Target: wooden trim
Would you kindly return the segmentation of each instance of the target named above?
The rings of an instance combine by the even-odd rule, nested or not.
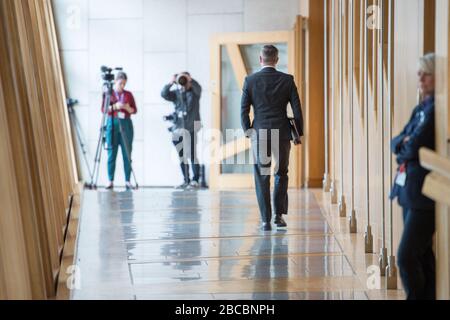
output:
[[[424,31],[423,35],[424,49],[424,53],[436,52],[435,51],[436,27],[436,0],[423,0],[424,10]]]
[[[423,191],[424,195],[440,203],[445,205],[450,206],[450,196],[449,198],[450,190],[450,180],[446,177],[433,172],[427,176],[424,186]]]
[[[303,71],[306,79],[305,88],[305,96],[303,100],[304,115],[306,128],[305,133],[305,143],[303,149],[305,160],[305,170],[304,174],[306,183],[313,181],[321,181],[320,186],[323,180],[325,169],[325,125],[324,121],[325,113],[325,103],[324,74],[325,70],[324,61],[324,30],[325,26],[324,21],[324,1],[315,1],[309,7],[309,15],[306,21],[308,26],[303,48],[306,67]]]
[[[432,172],[427,178],[424,187],[424,194],[428,196],[438,202],[444,203],[450,206],[450,197],[448,196],[450,193],[450,159],[443,157],[432,151],[424,148],[420,150],[421,165]]]
[[[243,88],[245,79],[248,76],[246,68],[239,45],[237,44],[232,44],[230,43],[225,45],[232,65],[233,70],[235,74],[236,80],[240,88]]]
[[[321,179],[315,179],[309,178],[306,182],[305,187],[308,188],[317,189],[322,187],[323,180]]]
[[[361,15],[361,0],[355,0],[353,4],[353,12],[354,18],[353,25],[354,35],[349,35],[354,37],[354,60],[353,64],[354,82],[353,86],[354,86],[355,99],[361,107],[362,95],[362,70],[361,66],[362,56],[362,44]]]
[[[2,138],[0,140],[0,172],[1,176],[0,183],[0,199],[2,206],[2,212],[0,215],[0,277],[0,296],[4,299],[32,299],[32,294],[31,281],[27,262],[25,236],[21,219],[21,213],[19,200],[17,190],[16,176],[14,165],[10,134],[8,130],[8,124],[5,110],[6,104],[4,96],[4,91],[2,83],[0,83],[0,133]],[[1,61],[6,61],[2,57]]]
[[[56,298],[58,300],[69,300],[71,292],[67,285],[70,276],[67,272],[70,267],[76,264],[75,258],[76,260],[77,239],[79,227],[79,216],[81,208],[81,203],[83,195],[83,187],[80,183],[77,188],[78,190],[72,199],[65,240],[63,253],[61,257],[61,264],[58,276],[58,282]]]
[[[420,151],[420,157],[422,166],[427,169],[445,177],[450,180],[450,160],[426,148],[422,148]]]
[[[239,45],[246,44],[277,43],[289,42],[290,36],[290,31],[278,31],[274,32],[248,32],[226,33],[221,33],[211,36],[212,43],[219,43],[223,45],[232,44],[237,44]]]
[[[306,75],[308,71],[308,66],[305,62],[306,47],[305,30],[307,23],[307,19],[301,16],[297,16],[296,25],[295,25],[293,34],[294,38],[294,47],[290,47],[296,52],[291,53],[297,63],[294,64],[295,66],[294,76],[297,84],[302,105],[302,109],[303,115],[305,115],[306,91]],[[297,148],[297,152],[291,152],[296,159],[290,161],[294,164],[296,160],[297,166],[296,165],[297,187],[302,187],[305,183],[304,179],[306,158],[305,152],[306,146],[302,148]]]
[[[437,58],[436,63],[436,152],[441,158],[450,158],[448,139],[450,136],[450,59],[450,6],[448,0],[436,0],[436,38],[435,49]],[[446,300],[450,299],[450,214],[449,205],[445,202],[437,204],[436,221],[436,251],[437,261],[436,266],[437,282],[437,298],[441,300]],[[439,184],[435,188],[432,184],[429,188],[440,190]],[[433,184],[433,176],[428,178]],[[431,183],[427,181],[425,186]]]

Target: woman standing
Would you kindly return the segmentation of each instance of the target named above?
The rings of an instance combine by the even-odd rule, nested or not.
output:
[[[133,94],[125,89],[128,79],[126,73],[120,71],[116,76],[115,83],[108,114],[106,133],[108,149],[108,169],[109,185],[106,189],[110,190],[114,188],[114,180],[116,165],[116,161],[119,145],[121,148],[125,172],[126,186],[127,190],[132,190],[131,179],[131,159],[132,147],[134,136],[134,130],[131,116],[137,114],[137,109]],[[102,103],[102,112],[104,112],[103,107],[104,103]],[[105,96],[102,97],[104,102]]]
[[[436,294],[435,257],[433,251],[433,237],[435,230],[435,203],[421,193],[425,179],[429,172],[420,165],[419,158],[419,150],[423,147],[435,150],[435,104],[434,100],[435,80],[435,54],[428,54],[420,59],[418,76],[421,95],[421,102],[414,110],[411,119],[399,136],[392,140],[392,152],[396,155],[399,168],[391,198],[396,198],[403,209],[405,226],[398,253],[398,262],[401,278],[406,291],[408,300],[435,300]]]

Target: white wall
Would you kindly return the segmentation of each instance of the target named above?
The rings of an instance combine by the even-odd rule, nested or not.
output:
[[[211,100],[209,92],[209,38],[212,33],[287,30],[293,28],[300,5],[299,0],[53,0],[60,43],[61,55],[64,67],[68,96],[80,100],[80,105],[76,107],[83,130],[89,141],[91,158],[93,158],[98,137],[100,124],[101,84],[99,69],[101,65],[124,67],[129,76],[128,89],[133,92],[137,101],[139,112],[134,118],[135,130],[135,139],[133,156],[134,166],[141,186],[171,186],[181,182],[181,175],[174,157],[167,123],[162,122],[162,116],[170,113],[173,108],[159,97],[161,89],[174,73],[187,70],[199,81],[204,90],[201,107],[204,128],[210,128],[211,118]],[[122,157],[118,157],[116,183],[123,183]],[[101,164],[100,184],[105,184],[107,180],[105,158]]]

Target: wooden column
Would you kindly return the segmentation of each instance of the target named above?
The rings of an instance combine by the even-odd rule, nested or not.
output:
[[[436,77],[436,130],[437,154],[442,158],[450,159],[449,140],[450,136],[450,65],[450,6],[448,0],[436,0],[436,47],[437,63],[436,68],[437,72]],[[436,239],[437,269],[437,295],[438,299],[446,300],[450,299],[450,211],[448,206],[441,199],[435,199],[438,201],[436,225],[437,231]],[[442,196],[448,199],[448,193]],[[448,184],[446,188],[450,188]],[[442,188],[437,188],[442,191]]]
[[[310,0],[309,5],[306,37],[305,54],[306,54],[305,87],[306,96],[303,102],[304,106],[306,130],[305,133],[306,140],[305,149],[305,183],[307,187],[314,188],[320,188],[322,185],[325,167],[325,161],[324,146],[325,142],[324,131],[324,105],[325,101],[324,97],[325,93],[324,86],[324,13],[324,1]]]
[[[77,189],[77,173],[74,169],[75,164],[60,64],[50,0],[35,1],[31,0],[2,0],[0,4],[0,33],[5,36],[0,38],[0,119],[1,130],[0,155],[2,213],[0,219],[0,297],[8,299],[44,299],[55,296],[70,208],[72,198]]]

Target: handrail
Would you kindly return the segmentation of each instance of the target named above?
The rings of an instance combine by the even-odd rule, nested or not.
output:
[[[432,172],[426,178],[422,192],[423,194],[436,201],[450,206],[450,159],[444,157],[428,149],[424,148],[420,150],[420,157],[421,165]]]
[[[425,168],[438,174],[450,179],[450,159],[444,157],[429,149],[423,148],[420,151],[420,157],[421,165]]]

